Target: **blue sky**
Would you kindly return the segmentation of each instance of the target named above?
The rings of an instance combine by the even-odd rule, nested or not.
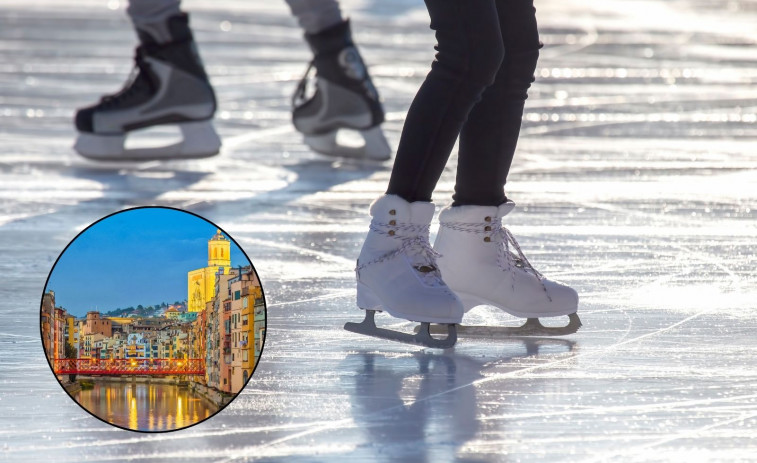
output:
[[[55,291],[56,305],[64,308],[73,315],[82,316],[91,310],[107,311],[141,304],[147,306],[163,302],[184,301],[187,294],[187,272],[207,265],[207,241],[217,232],[214,225],[189,213],[163,208],[145,208],[122,212],[102,220],[79,235],[60,258],[52,271],[46,289]],[[250,265],[241,250],[231,241],[231,266]]]

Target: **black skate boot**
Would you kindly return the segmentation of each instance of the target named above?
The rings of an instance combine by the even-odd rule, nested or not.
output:
[[[377,92],[371,80],[366,67],[352,39],[349,21],[345,21],[317,34],[306,34],[305,38],[314,54],[314,58],[298,86],[293,99],[293,122],[297,130],[305,135],[305,142],[315,151],[325,155],[383,160],[389,159],[391,150],[379,126],[384,120],[384,111]],[[338,143],[337,134],[341,128],[358,132],[363,140],[363,146],[345,146]],[[315,91],[311,97],[306,96],[310,71],[314,66],[316,70]]]
[[[136,29],[141,43],[136,50],[134,70],[123,89],[116,93],[102,97],[98,104],[80,109],[76,112],[75,125],[80,134],[74,147],[77,152],[87,158],[98,160],[134,160],[198,158],[211,156],[219,152],[220,140],[213,127],[211,120],[216,108],[214,93],[197,52],[186,13],[167,18],[165,25],[171,39],[168,43],[158,43],[148,31]],[[179,125],[183,138],[182,142],[167,146],[126,150],[124,145],[127,134],[137,129],[168,124]]]

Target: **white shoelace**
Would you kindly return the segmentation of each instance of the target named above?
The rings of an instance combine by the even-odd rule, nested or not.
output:
[[[447,222],[441,223],[441,226],[457,231],[488,236],[497,245],[497,265],[504,271],[510,272],[512,280],[512,284],[513,290],[515,285],[513,266],[537,278],[550,301],[552,300],[544,283],[545,277],[537,270],[533,266],[525,256],[513,234],[506,227],[502,226],[499,218],[494,217],[492,222],[473,223],[457,222]],[[485,226],[489,226],[492,230],[486,231]]]
[[[416,259],[412,259],[414,268],[425,283],[431,286],[444,286],[443,282],[435,260],[441,256],[429,243],[429,225],[420,225],[401,223],[394,225],[372,221],[369,227],[371,231],[393,239],[401,241],[400,247],[368,262],[358,264],[355,269],[359,276],[360,270],[368,266],[391,259],[398,255],[416,256]],[[395,231],[395,234],[390,234],[389,231]]]

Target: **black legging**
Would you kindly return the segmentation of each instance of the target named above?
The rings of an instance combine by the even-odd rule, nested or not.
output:
[[[458,166],[453,205],[499,205],[506,201],[504,186],[516,147],[527,90],[533,81],[540,47],[533,0],[426,0],[432,27],[436,32],[436,60],[410,107],[403,130],[387,193],[398,195],[407,201],[430,201],[432,193],[447,162],[456,139],[460,136]]]

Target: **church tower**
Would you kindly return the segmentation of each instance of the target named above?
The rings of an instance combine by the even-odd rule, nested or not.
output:
[[[222,234],[220,230],[217,230],[215,235],[208,241],[208,267],[222,267],[226,268],[230,267],[230,241]]]
[[[218,289],[215,285],[217,273],[228,274],[231,268],[230,247],[230,240],[223,235],[220,230],[217,230],[215,235],[208,242],[208,258],[206,267],[190,271],[187,275],[187,296],[188,312],[200,312],[205,309],[206,303],[213,299]]]

